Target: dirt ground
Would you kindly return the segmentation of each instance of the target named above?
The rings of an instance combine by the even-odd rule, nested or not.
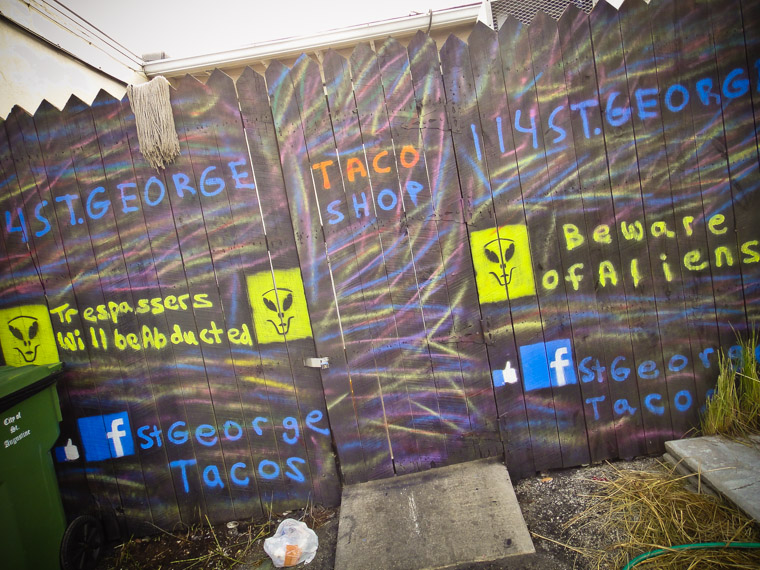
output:
[[[615,529],[603,524],[592,514],[597,510],[598,500],[595,496],[600,492],[604,481],[614,478],[617,470],[644,471],[664,470],[660,464],[661,458],[643,458],[631,461],[620,461],[593,466],[552,471],[542,476],[525,479],[515,485],[515,491],[525,519],[532,536],[537,553],[553,563],[543,568],[585,570],[605,570],[607,566],[598,567],[596,562],[556,542],[579,549],[604,549],[622,540]],[[589,516],[576,520],[588,511]]]
[[[535,560],[523,566],[524,570],[606,570],[606,566],[598,566],[596,561],[582,556],[578,551],[585,549],[603,549],[619,540],[614,530],[597,522],[593,515],[580,522],[574,522],[577,517],[593,508],[597,501],[593,496],[600,488],[599,482],[613,478],[616,470],[654,470],[660,468],[657,458],[645,458],[632,461],[553,471],[517,482],[515,491],[537,552]],[[269,570],[275,568],[263,550],[263,538],[253,539],[259,532],[263,537],[272,536],[277,525],[284,518],[302,518],[318,533],[319,547],[316,557],[306,568],[310,570],[329,570],[333,569],[340,509],[324,509],[316,507],[309,512],[296,511],[272,520],[249,524],[241,523],[236,534],[231,534],[223,524],[213,528],[195,529],[186,535],[173,536],[166,534],[133,539],[127,543],[108,547],[97,569],[174,569],[181,570],[193,568],[214,569],[228,568]],[[472,565],[471,570],[479,569],[494,570],[502,566],[492,564]]]
[[[319,568],[332,569],[337,536],[339,508],[328,509],[318,506],[305,510],[282,513],[268,521],[239,522],[237,528],[231,530],[224,524],[211,527],[206,526],[191,529],[186,532],[170,534],[164,533],[132,539],[124,543],[107,545],[95,570],[153,570],[226,569],[233,568],[241,570],[274,568],[263,548],[264,539],[273,535],[280,522],[286,518],[302,520],[317,533],[320,546],[314,559],[308,566],[310,570]]]

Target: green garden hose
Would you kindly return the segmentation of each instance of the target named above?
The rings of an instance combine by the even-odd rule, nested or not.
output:
[[[750,542],[708,542],[702,543],[676,545],[665,549],[657,549],[641,554],[630,561],[622,570],[629,570],[644,560],[655,557],[667,552],[674,550],[700,549],[728,547],[729,548],[736,548],[753,549],[760,548],[760,543]]]

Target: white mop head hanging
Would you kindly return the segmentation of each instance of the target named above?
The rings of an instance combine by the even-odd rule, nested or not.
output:
[[[136,85],[128,85],[127,94],[135,117],[138,139],[142,155],[155,169],[164,168],[174,160],[180,153],[179,142],[175,127],[170,100],[169,82],[163,76],[157,76],[147,83]]]

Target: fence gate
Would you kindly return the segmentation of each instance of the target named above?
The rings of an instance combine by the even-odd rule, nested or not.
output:
[[[323,57],[324,81],[316,62],[304,56],[290,69],[274,63],[266,72],[284,180],[302,268],[306,300],[310,310],[318,355],[329,357],[330,367],[322,376],[343,475],[348,483],[422,470],[433,466],[501,453],[489,367],[482,336],[476,290],[456,174],[456,164],[447,124],[436,47],[432,41],[421,34],[413,45],[411,67],[406,48],[391,38],[374,53],[367,43],[358,46],[348,60],[332,50]],[[256,117],[243,108],[246,130],[260,128]],[[412,66],[422,80],[414,84]]]

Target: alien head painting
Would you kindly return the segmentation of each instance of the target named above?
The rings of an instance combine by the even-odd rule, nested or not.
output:
[[[526,225],[505,225],[495,229],[491,228],[471,233],[471,246],[473,262],[476,272],[476,281],[480,303],[506,301],[508,297],[512,299],[534,294],[535,288]]]
[[[38,365],[58,362],[59,358],[47,307],[43,305],[28,305],[11,308],[0,309],[0,344],[6,364],[12,366],[22,366],[30,364]]]
[[[265,271],[247,277],[248,293],[253,312],[253,320],[257,338],[260,344],[313,337],[299,268],[285,270]]]

